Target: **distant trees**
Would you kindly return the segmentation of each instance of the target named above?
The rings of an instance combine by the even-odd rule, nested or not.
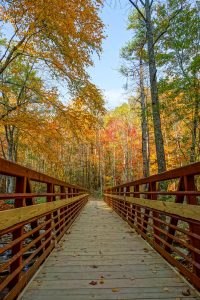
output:
[[[200,159],[200,146],[199,49],[198,7],[197,2],[186,0],[168,0],[164,1],[154,0],[129,0],[134,9],[130,14],[128,29],[133,32],[133,38],[121,49],[122,66],[120,71],[127,79],[127,86],[130,93],[129,103],[124,104],[106,113],[102,93],[91,81],[87,73],[87,67],[92,65],[92,52],[100,53],[103,36],[103,25],[97,14],[102,4],[102,0],[66,1],[59,0],[35,1],[24,0],[10,1],[0,0],[1,9],[0,54],[0,155],[5,158],[71,182],[102,191],[104,185],[114,185],[126,181],[130,181],[150,174],[164,171],[166,167],[173,168]],[[61,97],[57,86],[61,82],[68,92],[68,99]],[[8,178],[6,190],[10,192],[14,190],[14,181]]]

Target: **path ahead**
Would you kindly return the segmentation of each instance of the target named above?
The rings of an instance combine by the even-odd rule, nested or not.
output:
[[[34,279],[28,286],[21,299],[26,300],[84,300],[97,299],[101,300],[116,299],[120,300],[151,299],[167,299],[169,300],[196,299],[193,291],[190,287],[191,296],[184,296],[183,293],[187,293],[187,285],[168,265],[162,257],[158,254],[118,216],[102,201],[90,201],[85,207],[81,214],[72,227],[49,257]]]

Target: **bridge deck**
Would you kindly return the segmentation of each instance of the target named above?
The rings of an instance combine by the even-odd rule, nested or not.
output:
[[[190,286],[190,295],[182,295],[188,293],[188,286],[180,276],[174,272],[162,257],[157,253],[121,219],[102,201],[90,201],[86,206],[77,220],[72,227],[49,257],[20,298],[24,300],[42,300],[61,299],[65,300],[116,299],[173,299],[177,300],[184,299],[197,299],[195,292]]]

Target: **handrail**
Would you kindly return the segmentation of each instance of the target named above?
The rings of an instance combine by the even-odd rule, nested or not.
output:
[[[0,175],[10,176],[15,178],[16,184],[15,193],[8,193],[0,194],[0,200],[7,200],[14,199],[14,208],[23,207],[29,205],[37,204],[36,199],[41,197],[45,197],[47,202],[50,202],[56,200],[58,196],[60,199],[64,198],[68,198],[82,194],[87,192],[86,189],[76,185],[73,185],[57,179],[22,166],[7,160],[0,158]],[[38,193],[32,193],[32,182],[37,182],[46,184],[46,192]],[[60,190],[56,192],[56,188]]]
[[[41,217],[47,213],[55,211],[75,202],[83,198],[88,196],[88,194],[84,194],[69,199],[65,199],[59,200],[49,203],[43,203],[39,204],[36,206],[30,206],[19,208],[9,210],[5,210],[0,213],[0,230],[4,232],[12,229],[9,229],[13,226],[29,221],[29,222],[33,219],[37,217]]]
[[[167,171],[154,175],[148,177],[133,181],[124,183],[120,185],[118,185],[114,187],[109,187],[104,190],[106,190],[110,189],[111,190],[124,187],[131,186],[135,186],[149,183],[160,182],[168,180],[170,180],[186,176],[194,176],[200,174],[200,162],[197,162],[192,164],[181,167]]]
[[[200,192],[198,189],[196,177],[200,175],[200,162],[179,168],[138,180],[113,187],[105,189],[104,199],[116,212],[161,254],[169,262],[173,265],[196,287],[200,290],[200,204],[199,200]],[[176,179],[176,190],[171,191],[161,190],[160,182],[172,180]],[[183,204],[185,199],[188,204]]]
[[[0,299],[15,299],[20,293],[24,287],[50,253],[60,239],[66,232],[78,215],[88,199],[88,194],[85,188],[73,185],[43,174],[2,159],[0,159],[0,175],[3,175],[15,177],[15,192],[11,194],[0,194],[0,199],[4,201],[13,199],[14,203],[12,209],[0,211],[0,292]],[[32,181],[40,182],[46,184],[46,192],[38,193],[32,193]],[[38,203],[34,200],[42,196],[45,203]]]
[[[28,180],[49,184],[51,183],[58,186],[63,186],[76,189],[83,190],[85,191],[86,189],[82,187],[75,185],[73,185],[64,181],[59,180],[53,177],[51,177],[47,175],[33,170],[7,160],[0,158],[0,174],[3,175],[11,176],[16,177],[26,177],[30,179]]]

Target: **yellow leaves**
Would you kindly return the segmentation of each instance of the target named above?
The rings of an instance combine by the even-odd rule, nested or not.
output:
[[[16,39],[16,44],[19,39],[25,38],[20,48],[22,52],[49,62],[47,63],[54,71],[70,80],[87,77],[85,69],[87,66],[92,65],[92,60],[91,55],[93,51],[101,52],[101,44],[103,37],[103,28],[104,26],[99,17],[98,14],[102,1],[83,0],[79,2],[71,0],[67,1],[59,0],[48,0],[44,1],[27,0],[15,1],[10,5],[9,1],[5,1],[6,12],[4,9],[4,23],[8,20],[13,24],[13,28],[18,28]]]
[[[115,293],[120,291],[120,289],[118,288],[112,288],[112,292]]]

